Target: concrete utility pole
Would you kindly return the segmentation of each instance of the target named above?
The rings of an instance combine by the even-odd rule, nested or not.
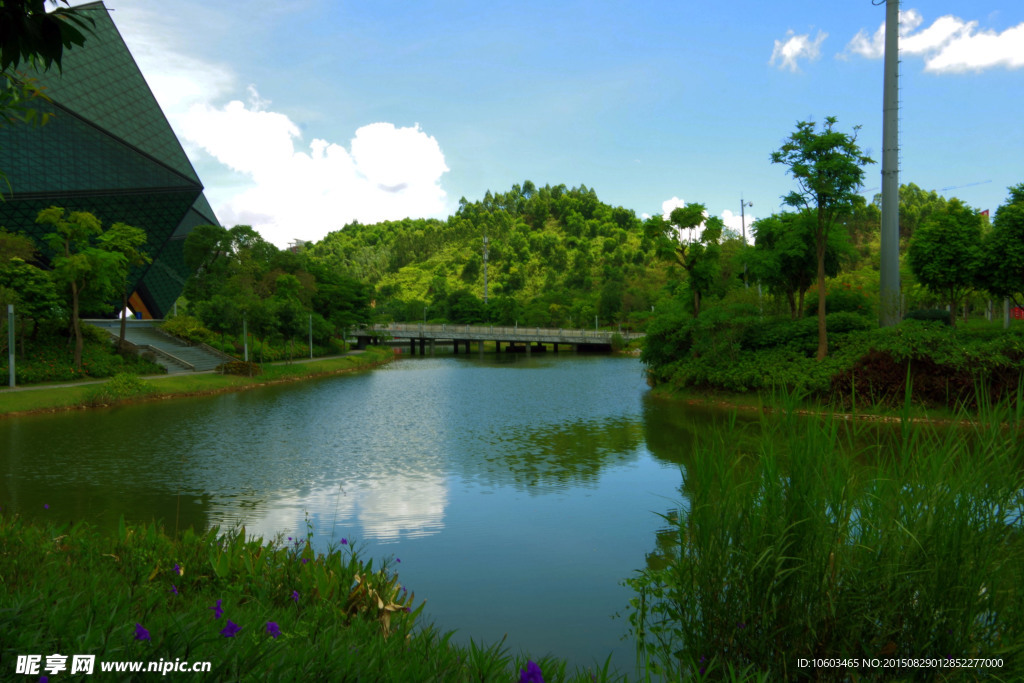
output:
[[[751,202],[744,201],[741,193],[741,223],[743,242],[743,248],[746,249],[748,245],[747,243],[745,225],[745,208],[754,206]],[[744,262],[743,279],[745,288],[749,288],[749,283],[747,277],[747,266]]]
[[[900,0],[886,0],[886,19],[884,65],[882,188],[881,229],[880,295],[879,324],[884,327],[897,324],[900,320],[899,237],[899,96],[898,88],[899,68],[899,10]]]

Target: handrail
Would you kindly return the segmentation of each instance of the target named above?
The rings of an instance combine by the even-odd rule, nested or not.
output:
[[[239,359],[203,342],[197,342],[195,346],[209,353],[217,356],[221,359],[230,362],[237,362]]]

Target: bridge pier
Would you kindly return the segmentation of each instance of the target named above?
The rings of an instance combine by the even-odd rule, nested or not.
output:
[[[430,350],[430,355],[433,356],[435,355],[435,340],[431,337],[429,346]]]

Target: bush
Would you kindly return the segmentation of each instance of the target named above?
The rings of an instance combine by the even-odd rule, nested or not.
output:
[[[870,296],[859,286],[852,287],[849,283],[834,283],[827,288],[826,295],[826,314],[845,312],[857,313],[870,318],[875,315],[873,302]],[[811,300],[805,307],[805,315],[810,316],[817,316],[817,294],[814,290],[808,294]]]
[[[195,343],[204,343],[212,345],[217,339],[217,335],[205,327],[199,319],[186,315],[180,315],[166,320],[160,325],[160,329],[173,336]]]
[[[260,365],[254,362],[236,361],[221,364],[216,367],[216,372],[222,374],[251,377],[257,376],[261,373],[262,369]]]
[[[919,309],[908,312],[904,317],[904,320],[913,320],[929,322],[937,322],[951,327],[950,312],[943,309]]]
[[[154,387],[134,374],[118,373],[108,381],[89,390],[86,395],[85,404],[93,406],[114,404],[135,398],[143,397],[154,393]]]

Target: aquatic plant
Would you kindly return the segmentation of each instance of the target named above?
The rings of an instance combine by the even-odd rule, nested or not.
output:
[[[945,427],[901,421],[890,438],[861,438],[878,425],[802,417],[785,400],[782,408],[760,422],[761,436],[752,447],[735,421],[702,436],[685,463],[682,507],[663,516],[672,530],[670,543],[627,583],[635,592],[628,617],[645,678],[677,680],[697,675],[714,681],[763,675],[775,680],[854,680],[883,674],[882,668],[864,663],[889,658],[905,662],[883,672],[887,675],[916,678],[923,673],[906,660],[946,661],[948,657],[1002,662],[983,669],[1007,681],[1024,676],[1024,444],[1019,437],[1024,426],[1017,402],[987,406],[970,420],[971,427]],[[833,667],[825,663],[842,661],[853,665]]]

